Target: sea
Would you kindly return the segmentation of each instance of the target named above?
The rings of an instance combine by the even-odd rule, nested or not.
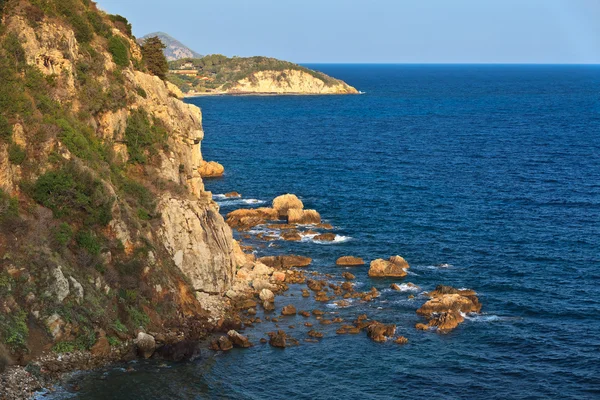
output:
[[[241,240],[256,247],[256,255],[297,254],[313,258],[309,271],[332,275],[331,281],[340,281],[343,271],[354,273],[358,290],[378,289],[382,295],[369,303],[354,301],[347,308],[302,298],[298,285],[276,299],[277,313],[283,305],[294,304],[298,310],[318,310],[350,320],[363,313],[376,320],[397,325],[397,334],[408,338],[408,344],[375,343],[365,335],[336,335],[337,324],[325,326],[301,316],[283,317],[278,324],[266,321],[242,332],[256,345],[223,353],[206,350],[196,361],[184,363],[141,361],[74,375],[70,383],[45,398],[112,399],[531,399],[600,399],[600,66],[568,65],[345,65],[306,65],[354,85],[363,94],[350,96],[218,96],[187,99],[203,111],[205,138],[202,144],[203,158],[220,162],[227,169],[223,178],[204,181],[225,214],[235,209],[268,206],[274,197],[286,193],[296,193],[307,207],[318,210],[337,236],[333,242],[319,242],[308,236],[300,242]],[[423,293],[441,284],[475,290],[483,306],[481,314],[467,315],[465,322],[448,334],[415,330],[415,324],[423,320],[414,312],[427,300]],[[368,266],[345,268],[334,265],[342,255],[360,256],[367,261],[401,254],[411,266],[405,279],[369,279]],[[267,332],[280,328],[301,341],[299,346],[281,349],[258,343]],[[305,342],[309,320],[325,335],[316,343]],[[241,192],[240,199],[224,198],[225,192]],[[402,291],[389,290],[390,283],[400,283]],[[251,233],[268,232],[261,226]],[[418,290],[403,284],[414,283]]]

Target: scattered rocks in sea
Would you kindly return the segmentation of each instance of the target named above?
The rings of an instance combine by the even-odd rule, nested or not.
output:
[[[288,306],[283,307],[281,314],[285,316],[287,316],[296,315],[297,312],[295,306],[291,305],[286,305]]]
[[[462,290],[447,286],[440,285],[433,291],[426,294],[431,298],[417,310],[417,314],[425,317],[428,321],[427,328],[436,328],[439,333],[446,333],[454,329],[465,320],[462,314],[480,312],[481,306],[475,292],[467,289]],[[423,329],[423,327],[417,326],[417,329]]]
[[[327,223],[321,223],[316,225],[316,227],[320,229],[330,230],[334,228],[333,227],[331,224]]]
[[[360,266],[365,265],[365,263],[363,259],[358,257],[350,256],[342,256],[336,260],[336,265],[343,266]]]
[[[388,259],[390,260],[376,259],[371,262],[370,267],[368,274],[371,277],[405,277],[407,274],[406,270],[409,266],[405,259],[399,256],[393,256]]]
[[[233,346],[240,348],[247,348],[252,346],[252,345],[246,336],[242,335],[236,331],[234,330],[230,330],[227,334],[228,337]]]
[[[312,258],[295,255],[281,255],[279,256],[268,256],[259,258],[258,261],[270,267],[277,269],[288,269],[294,267],[305,267],[311,264]]]
[[[323,311],[316,309],[312,311],[312,314],[316,316],[321,316],[325,314]]]
[[[284,232],[281,234],[281,238],[284,240],[289,241],[299,241],[303,238],[302,237],[298,231],[292,230],[294,231],[290,231]]]
[[[321,338],[325,335],[321,332],[317,331],[313,329],[313,330],[308,331],[308,336],[315,338]]]
[[[306,289],[302,289],[302,297],[310,297],[310,292]]]
[[[200,166],[198,170],[202,178],[208,178],[219,177],[223,175],[224,171],[224,167],[217,162],[213,161],[209,161],[209,162],[202,160]]]
[[[268,334],[270,337],[269,344],[274,347],[283,348],[287,347],[287,335],[284,331],[280,330],[276,331],[278,332],[269,332]]]

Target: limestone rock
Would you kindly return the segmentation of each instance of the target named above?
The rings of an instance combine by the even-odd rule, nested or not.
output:
[[[367,333],[368,337],[377,342],[384,342],[395,334],[396,329],[396,325],[386,325],[379,322],[375,321],[367,326]]]
[[[292,194],[286,194],[277,197],[273,200],[272,205],[273,209],[277,210],[279,216],[282,220],[288,216],[288,210],[293,209],[297,209],[301,210],[305,207],[302,202],[296,195]]]
[[[371,277],[405,277],[407,274],[406,269],[410,268],[408,264],[401,256],[392,256],[388,261],[381,259],[373,260],[370,265],[370,268],[368,274]]]
[[[290,305],[283,307],[281,314],[287,316],[296,315],[297,312],[295,307],[293,305]]]
[[[84,290],[82,285],[76,280],[71,276],[69,278],[72,284],[76,300],[79,305],[83,301],[84,295]]]
[[[263,289],[260,291],[259,298],[264,302],[274,302],[274,295],[272,291],[268,289]]]
[[[233,348],[233,344],[230,339],[226,336],[221,336],[218,340],[218,346],[220,350],[225,351],[231,350]]]
[[[247,348],[252,346],[247,337],[242,335],[236,331],[234,330],[230,330],[227,334],[230,341],[232,342],[233,346],[241,348]]]
[[[330,233],[325,233],[316,236],[312,239],[319,241],[325,241],[330,242],[335,240],[336,236],[336,234]]]
[[[208,162],[203,160],[200,165],[199,170],[200,176],[203,178],[210,178],[219,177],[223,175],[224,171],[224,167],[220,164],[214,161],[210,161]]]
[[[365,264],[364,260],[362,258],[351,256],[341,256],[343,257],[339,257],[336,261],[336,265],[345,266],[361,266]]]
[[[178,268],[191,280],[194,289],[209,292],[220,292],[231,286],[235,269],[231,229],[226,225],[218,211],[208,204],[203,206],[200,202],[177,199],[164,195],[157,208],[161,216],[161,227],[159,234],[165,247],[173,259]]]
[[[274,347],[285,348],[287,345],[287,336],[285,332],[281,330],[280,330],[276,332],[270,332],[269,335],[270,337],[269,344]]]
[[[155,339],[153,336],[143,332],[139,332],[137,338],[135,342],[138,352],[141,356],[147,359],[151,357],[156,349],[156,344]]]
[[[50,285],[49,289],[56,297],[58,301],[62,303],[65,298],[70,294],[70,288],[69,283],[62,271],[62,267],[58,266],[52,270],[52,276],[54,280]]]
[[[250,209],[239,209],[227,214],[226,221],[229,226],[233,228],[244,229],[248,229],[260,224],[279,219],[277,210],[270,208],[260,207],[262,208]]]
[[[321,217],[319,213],[315,210],[290,209],[288,212],[287,219],[289,224],[315,225],[321,223]]]
[[[312,262],[312,258],[295,255],[282,255],[278,256],[268,256],[259,258],[258,261],[263,263],[268,266],[277,269],[288,269],[294,267],[304,267],[308,266]]]
[[[475,292],[471,290],[461,290],[446,286],[439,285],[436,289],[428,294],[431,298],[417,310],[417,314],[421,315],[428,319],[428,323],[427,327],[435,327],[439,333],[446,333],[454,329],[465,320],[462,314],[480,312],[481,306]],[[424,327],[417,326],[418,330]]]

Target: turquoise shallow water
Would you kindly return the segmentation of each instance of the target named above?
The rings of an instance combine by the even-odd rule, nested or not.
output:
[[[227,399],[438,398],[600,398],[600,153],[600,66],[415,66],[319,65],[318,69],[343,79],[366,93],[359,96],[211,97],[188,100],[203,109],[206,137],[202,145],[205,159],[219,161],[227,168],[224,178],[205,182],[214,195],[236,190],[244,195],[241,201],[220,200],[223,213],[288,192],[299,194],[307,207],[317,209],[341,237],[334,244],[276,242],[282,247],[258,249],[259,255],[291,252],[313,257],[313,270],[341,275],[334,259],[350,253],[368,260],[400,254],[412,265],[407,279],[428,291],[440,283],[476,289],[483,304],[483,314],[471,318],[449,335],[415,331],[416,310],[425,299],[386,290],[392,280],[369,280],[366,267],[352,270],[365,289],[375,285],[383,294],[377,301],[340,310],[320,304],[321,309],[352,318],[363,311],[376,320],[398,324],[398,333],[409,338],[409,345],[375,344],[363,335],[337,337],[334,326],[323,328],[326,334],[320,343],[281,350],[262,345],[223,354],[205,353],[197,362],[182,364],[136,363],[134,372],[112,369],[75,378],[81,390],[76,393],[62,392],[55,397],[140,399],[189,398]],[[301,298],[297,287],[276,301],[280,306],[293,302],[300,310],[318,307]],[[303,317],[291,317],[280,326],[295,325],[291,335],[304,339]],[[255,341],[274,326],[267,322],[245,332]]]

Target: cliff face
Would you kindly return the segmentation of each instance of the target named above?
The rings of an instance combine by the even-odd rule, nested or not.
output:
[[[8,1],[2,10],[0,96],[9,97],[0,114],[0,341],[6,344],[15,361],[25,361],[47,350],[89,349],[102,336],[117,342],[133,336],[140,326],[157,331],[184,326],[185,320],[204,318],[205,312],[195,292],[225,292],[231,285],[236,266],[232,234],[204,187],[198,169],[202,160],[200,145],[203,137],[201,109],[181,102],[181,91],[146,71],[139,47],[133,38],[115,27],[110,16],[98,11],[93,3],[78,0],[46,2],[47,10],[27,1]]]
[[[229,93],[261,93],[265,94],[269,93],[278,94],[358,94],[356,89],[343,82],[338,80],[335,84],[328,85],[322,80],[306,72],[299,70],[285,70],[283,71],[259,71],[239,81],[226,91]]]

